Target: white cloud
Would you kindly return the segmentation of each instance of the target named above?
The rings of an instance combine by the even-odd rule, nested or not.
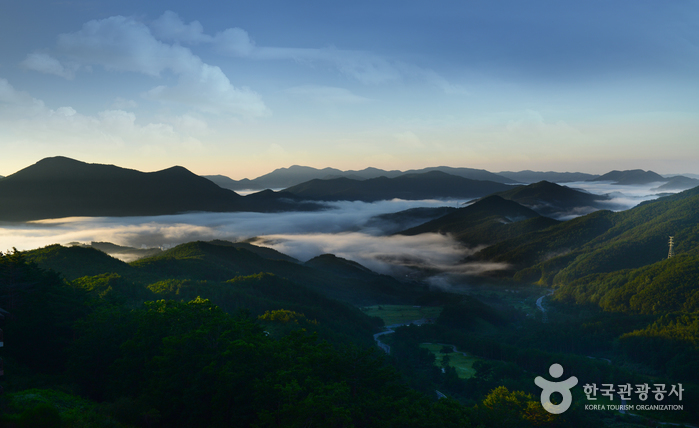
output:
[[[176,86],[171,87],[159,86],[150,90],[144,94],[144,98],[166,102],[178,103],[193,107],[203,112],[219,114],[238,114],[254,116],[264,116],[270,114],[270,111],[255,92],[247,88],[234,88],[219,67],[202,63],[198,71],[181,75]]]
[[[138,103],[136,101],[132,100],[128,100],[121,97],[117,97],[114,101],[111,106],[113,109],[117,109],[121,110],[126,109],[134,109],[138,107]]]
[[[393,135],[394,139],[403,147],[416,148],[423,148],[425,147],[418,136],[414,132],[410,131],[407,131],[402,133],[397,133]]]
[[[202,26],[198,21],[194,21],[189,24],[185,24],[176,13],[167,10],[163,15],[156,20],[152,22],[150,26],[156,36],[161,39],[195,44],[202,42],[212,42],[211,36],[205,35]]]
[[[291,87],[286,90],[288,94],[322,104],[358,104],[370,101],[369,99],[354,94],[350,91],[344,88],[310,85]]]
[[[255,46],[254,42],[250,38],[248,34],[245,30],[236,27],[227,29],[217,34],[213,40],[218,50],[222,53],[240,56],[246,56],[252,53]]]
[[[0,111],[3,113],[0,118],[8,119],[18,117],[30,117],[45,111],[46,108],[43,102],[32,97],[26,92],[16,90],[5,78],[0,78]]]
[[[159,145],[167,147],[191,148],[201,144],[192,136],[206,127],[206,122],[185,116],[172,118],[173,123],[153,122],[142,125],[138,123],[135,113],[117,109],[100,111],[95,115],[84,115],[69,106],[62,106],[55,109],[48,108],[43,101],[35,99],[28,93],[16,90],[6,79],[0,78],[0,130],[22,136],[22,142],[51,148],[51,151],[83,146],[87,143],[89,147],[117,147],[142,144]],[[18,142],[13,138],[5,138],[4,143]]]
[[[153,100],[190,106],[203,112],[221,114],[237,114],[249,116],[263,116],[271,113],[258,94],[247,88],[235,88],[220,68],[205,63],[188,48],[176,44],[170,45],[156,39],[145,24],[123,16],[114,16],[109,18],[87,22],[79,32],[59,35],[58,48],[62,54],[78,63],[86,65],[102,65],[106,70],[137,72],[159,78],[162,73],[168,71],[178,76],[178,83],[173,87],[158,86],[146,92],[146,97]],[[206,37],[197,38],[201,28],[193,23],[186,27],[173,13],[167,13],[155,23],[158,30],[169,38],[207,41]]]
[[[344,75],[365,84],[374,85],[401,80],[405,77],[421,79],[449,94],[463,94],[467,91],[462,87],[451,83],[434,71],[392,60],[371,52],[363,51],[338,49],[334,47],[316,48],[297,48],[257,46],[245,30],[237,27],[227,29],[212,36],[204,34],[202,25],[197,21],[185,25],[178,15],[171,11],[167,11],[151,25],[156,35],[164,39],[188,43],[211,43],[218,52],[224,54],[261,60],[291,60],[301,63],[329,65]]]
[[[45,53],[34,53],[27,55],[26,59],[20,64],[25,68],[48,74],[53,74],[70,80],[74,78],[76,70],[79,68],[77,64],[64,65],[57,59]]]

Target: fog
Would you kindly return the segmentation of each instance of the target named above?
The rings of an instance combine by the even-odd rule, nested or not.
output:
[[[396,230],[396,224],[368,220],[375,216],[420,207],[460,206],[467,201],[459,200],[440,201],[436,200],[408,201],[396,200],[371,203],[359,202],[334,202],[326,204],[327,210],[312,212],[259,213],[192,213],[176,215],[141,217],[82,217],[0,224],[0,251],[7,251],[14,247],[20,250],[28,250],[56,243],[66,245],[76,242],[88,244],[93,241],[104,241],[136,248],[159,247],[165,249],[190,241],[220,239],[234,241],[254,239],[254,244],[271,247],[304,262],[326,252],[360,263],[377,272],[398,276],[417,275],[435,285],[442,285],[467,275],[476,275],[487,271],[506,269],[507,265],[491,263],[463,263],[463,259],[479,249],[459,244],[449,236],[426,234],[415,236],[386,236]],[[575,182],[566,186],[598,194],[608,194],[613,198],[604,204],[616,211],[630,208],[641,202],[659,197],[653,189],[658,183],[642,186],[620,186],[602,182]],[[584,207],[570,213],[562,213],[559,218],[571,218],[589,213],[591,209]],[[134,256],[123,254],[117,256],[126,261],[133,260]]]

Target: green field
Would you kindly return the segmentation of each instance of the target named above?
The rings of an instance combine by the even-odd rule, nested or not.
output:
[[[445,355],[448,355],[450,360],[449,366],[454,367],[459,378],[466,379],[473,377],[476,372],[473,368],[473,363],[480,359],[471,355],[465,356],[460,352],[451,352],[447,354],[440,352],[445,345],[426,343],[420,345],[420,347],[427,349],[436,356],[435,363],[438,367],[442,367],[442,360]]]
[[[422,319],[429,319],[436,320],[442,311],[442,307],[432,306],[422,306],[418,307],[407,305],[378,305],[374,306],[363,307],[362,309],[367,315],[379,317],[384,321],[385,325],[389,325],[406,323],[410,321]]]

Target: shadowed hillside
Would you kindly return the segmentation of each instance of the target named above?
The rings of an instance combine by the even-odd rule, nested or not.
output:
[[[448,174],[438,171],[433,171],[425,173],[403,175],[393,178],[382,177],[360,181],[347,178],[339,178],[327,180],[313,180],[284,190],[302,198],[313,200],[335,201],[340,200],[356,200],[371,202],[396,198],[410,200],[414,200],[438,198],[472,198],[481,197],[495,192],[507,190],[512,187],[497,182],[473,180]]]
[[[11,221],[20,221],[77,216],[138,216],[172,214],[199,211],[226,212],[231,211],[277,211],[299,209],[317,209],[310,204],[298,205],[292,202],[293,195],[264,194],[242,197],[234,192],[221,188],[210,181],[194,174],[182,167],[177,166],[160,171],[147,173],[110,165],[90,164],[63,157],[44,159],[0,181],[0,220]]]

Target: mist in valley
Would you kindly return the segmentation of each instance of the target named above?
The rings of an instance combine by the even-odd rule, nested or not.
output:
[[[411,201],[395,199],[373,203],[345,201],[326,203],[327,210],[311,212],[254,213],[250,212],[226,213],[193,213],[174,215],[142,217],[83,217],[43,220],[24,223],[7,223],[0,227],[0,250],[29,250],[53,244],[71,245],[76,243],[109,242],[126,247],[167,249],[182,243],[200,240],[207,241],[218,239],[235,242],[248,241],[260,246],[270,247],[304,262],[319,255],[328,253],[357,262],[377,272],[398,277],[424,280],[433,285],[445,287],[466,281],[468,277],[507,268],[507,264],[497,263],[464,262],[466,258],[482,248],[458,242],[447,235],[427,234],[412,236],[393,235],[398,231],[417,225],[424,220],[415,219],[406,223],[404,218],[399,224],[379,215],[394,213],[414,208],[461,207],[470,202],[463,200],[433,200]],[[657,198],[658,194],[652,190],[657,184],[638,186],[622,186],[601,182],[566,183],[566,186],[596,194],[610,194],[611,198],[606,204],[614,211],[628,209],[643,201]],[[593,211],[584,207],[576,212],[560,214],[559,219],[573,218]],[[142,255],[126,252],[112,255],[126,262],[132,261]]]

